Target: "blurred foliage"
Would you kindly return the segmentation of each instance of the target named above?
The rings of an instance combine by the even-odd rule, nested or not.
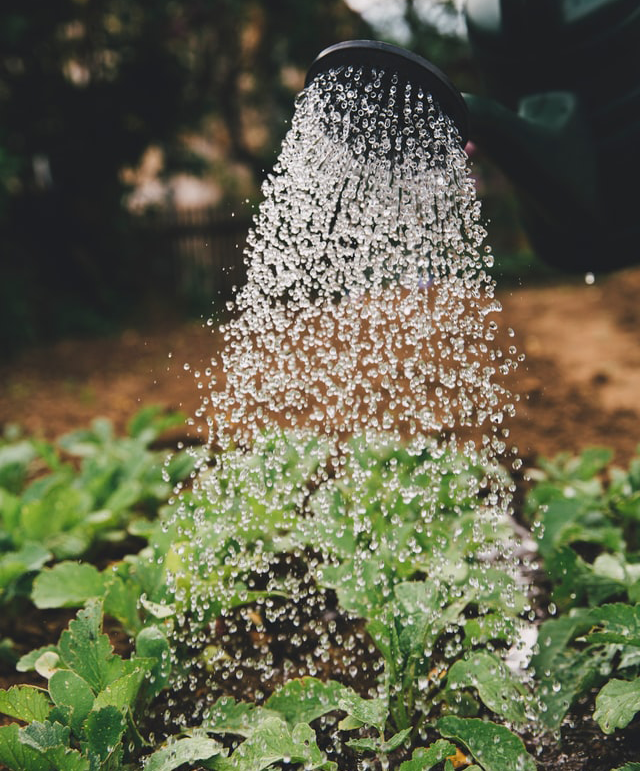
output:
[[[115,0],[4,0],[0,8],[0,245],[0,350],[6,352],[31,340],[81,331],[98,332],[137,302],[144,288],[148,264],[135,251],[122,201],[125,190],[121,169],[138,163],[144,150],[153,143],[167,149],[166,156],[180,162],[177,142],[186,130],[197,130],[204,117],[218,116],[226,128],[228,160],[247,164],[257,182],[271,162],[285,129],[298,86],[294,73],[304,70],[317,50],[346,37],[367,36],[366,24],[340,0],[269,0]],[[248,135],[257,123],[260,128],[258,143]]]
[[[405,38],[393,40],[393,31],[374,30],[342,0],[60,0],[3,0],[0,12],[0,357],[31,342],[80,333],[104,333],[121,319],[158,305],[160,268],[155,265],[156,252],[138,241],[122,201],[127,191],[123,169],[136,167],[149,146],[162,148],[165,176],[184,171],[198,175],[210,161],[194,154],[185,143],[186,136],[208,136],[215,125],[216,141],[224,154],[215,167],[221,184],[233,200],[237,165],[244,167],[255,190],[273,163],[307,67],[321,49],[340,40],[378,36],[406,46],[442,67],[461,90],[476,90],[479,86],[466,41],[459,36],[442,34],[418,2],[405,0],[402,10]],[[453,18],[455,3],[443,0],[439,10]]]

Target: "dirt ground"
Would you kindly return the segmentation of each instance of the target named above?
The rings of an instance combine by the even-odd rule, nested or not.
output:
[[[598,444],[614,447],[618,463],[626,463],[640,442],[640,269],[634,269],[599,278],[591,286],[579,279],[543,286],[525,286],[498,291],[503,307],[501,326],[515,330],[515,342],[526,357],[511,382],[511,390],[520,394],[518,415],[511,425],[511,440],[526,463],[532,463],[536,457]],[[52,438],[68,430],[87,425],[95,415],[109,416],[120,430],[141,405],[156,402],[192,415],[200,402],[193,371],[206,366],[218,342],[215,331],[198,321],[140,331],[129,330],[116,337],[94,340],[65,341],[44,349],[32,350],[0,368],[0,426],[17,422],[25,431]],[[185,362],[191,365],[191,371],[184,371]],[[195,430],[186,427],[177,434]]]

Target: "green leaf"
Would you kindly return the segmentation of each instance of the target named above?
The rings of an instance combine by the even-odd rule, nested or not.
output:
[[[455,705],[455,690],[472,687],[477,691],[482,702],[499,717],[514,723],[521,723],[525,720],[524,689],[503,662],[495,655],[487,651],[477,651],[472,653],[463,660],[456,661],[449,670],[447,677],[447,688],[454,691],[453,701]]]
[[[23,729],[21,741],[26,745],[43,752],[58,747],[68,747],[70,739],[70,728],[57,722],[41,721],[34,721]]]
[[[94,709],[97,710],[107,706],[113,706],[123,713],[132,706],[139,692],[145,676],[153,664],[154,659],[137,659],[123,663],[132,671],[114,680],[103,688],[95,698]]]
[[[385,603],[386,595],[385,590],[389,583],[389,568],[385,566],[380,567],[379,562],[373,559],[363,560],[348,559],[339,565],[323,565],[318,572],[318,581],[323,586],[335,589],[341,607],[364,618],[369,618]],[[356,549],[355,542],[348,547],[352,552]],[[340,532],[344,533],[345,529],[341,527]]]
[[[125,717],[118,708],[111,704],[100,709],[95,709],[90,712],[84,724],[84,730],[88,745],[89,752],[103,763],[112,753],[117,751],[126,728]]]
[[[400,647],[395,620],[395,614],[392,605],[388,604],[372,619],[367,624],[367,631],[372,638],[378,649],[384,658],[392,679],[397,679],[396,671],[402,664],[400,653]]]
[[[7,666],[14,668],[19,658],[19,657],[15,649],[15,642],[10,638],[6,637],[4,638],[0,638],[0,667]]]
[[[589,632],[586,638],[589,643],[615,643],[640,647],[640,604],[632,606],[625,603],[615,603],[593,609],[589,615],[589,619],[593,625],[601,628]]]
[[[40,570],[46,562],[52,558],[52,553],[41,544],[37,543],[27,542],[19,550],[7,552],[0,557],[0,597],[3,590],[7,590],[10,585],[24,574],[35,571]]]
[[[143,490],[141,482],[136,479],[128,479],[119,484],[118,486],[103,504],[104,508],[110,512],[119,513],[131,507],[141,498]]]
[[[439,739],[427,748],[418,748],[414,750],[411,759],[403,762],[399,767],[399,771],[429,771],[436,765],[456,753],[456,747],[451,743],[443,739]]]
[[[21,521],[26,538],[39,542],[51,550],[57,559],[74,557],[81,553],[88,546],[88,537],[78,527],[92,508],[92,497],[87,490],[71,486],[69,478],[62,477],[44,495],[30,499],[29,491],[34,497],[38,491],[30,489],[24,494]]]
[[[531,663],[538,678],[543,677],[545,672],[552,672],[556,667],[556,662],[558,658],[562,657],[567,647],[573,638],[589,629],[591,625],[588,618],[588,611],[583,608],[568,615],[545,621],[540,627],[538,637],[538,651],[532,656]]]
[[[12,493],[19,494],[26,476],[28,466],[37,454],[34,444],[29,440],[23,440],[0,447],[0,487],[4,488]]]
[[[116,574],[105,575],[104,613],[110,615],[119,621],[127,632],[132,636],[141,629],[141,622],[138,609],[138,604],[140,600],[140,587],[131,581],[126,581]]]
[[[506,615],[502,612],[498,613],[497,612],[463,620],[465,637],[464,642],[465,647],[472,648],[482,645],[486,645],[489,641],[498,640],[508,641],[515,638],[517,627],[516,620]]]
[[[614,679],[608,681],[598,694],[596,698],[596,708],[593,716],[605,734],[612,734],[616,729],[626,727],[640,709],[640,679],[629,681]]]
[[[16,670],[21,672],[34,671],[37,662],[44,653],[55,653],[57,656],[58,648],[54,645],[47,645],[36,649],[22,656],[18,661],[16,665]]]
[[[370,725],[376,728],[380,731],[383,731],[388,717],[388,710],[386,701],[380,698],[365,699],[352,692],[347,692],[339,698],[338,708],[346,712],[348,717],[354,719],[360,725]],[[343,720],[341,725],[346,725]]]
[[[87,682],[78,675],[70,670],[59,669],[49,679],[49,692],[55,704],[60,708],[69,708],[69,723],[75,735],[80,736],[82,724],[88,715],[94,704],[94,694]]]
[[[158,626],[148,626],[139,633],[136,638],[136,653],[138,657],[143,657],[154,660],[144,687],[145,696],[150,699],[158,695],[167,684],[171,673],[171,655],[170,646],[166,636]]]
[[[503,726],[477,718],[462,718],[454,716],[447,716],[440,719],[437,723],[437,728],[444,737],[452,739],[464,745],[486,771],[536,771],[536,766],[534,760],[528,753],[521,739]]]
[[[51,763],[39,752],[21,742],[21,732],[25,729],[20,729],[16,723],[11,724],[0,727],[0,764],[13,771],[52,771]]]
[[[266,701],[265,707],[281,714],[290,726],[294,726],[298,723],[309,723],[321,716],[331,711],[341,709],[340,699],[353,693],[349,688],[335,681],[324,682],[312,677],[304,677],[289,681]]]
[[[172,771],[185,764],[202,763],[221,755],[226,755],[226,749],[215,740],[202,736],[182,738],[176,741],[170,742],[167,746],[157,750],[150,756],[144,767],[145,771]]]
[[[612,771],[640,771],[640,762],[630,762],[625,764],[625,765]]]
[[[51,709],[52,704],[45,691],[34,686],[25,685],[23,686],[14,686],[7,690],[0,690],[0,712],[14,718],[25,722],[42,721],[46,719]]]
[[[573,702],[602,679],[601,668],[607,665],[614,652],[612,646],[606,649],[590,646],[585,649],[577,649],[572,646],[572,641],[590,628],[589,611],[584,608],[571,614],[544,622],[540,628],[538,638],[538,651],[532,658],[531,663],[538,681],[537,693],[541,703],[540,721],[550,729],[558,728]]]
[[[239,736],[248,737],[260,723],[269,718],[280,717],[278,713],[266,708],[258,707],[252,703],[242,702],[237,702],[231,697],[219,697],[213,706],[206,711],[203,717],[202,725],[209,733],[234,734]]]
[[[296,725],[292,731],[281,717],[269,717],[262,722],[236,750],[231,757],[232,767],[240,771],[261,771],[279,762],[304,764],[305,769],[316,769],[324,766],[327,760],[316,744],[315,733],[311,727],[303,723]]]
[[[35,605],[41,609],[71,607],[80,607],[89,599],[102,597],[105,591],[105,579],[96,567],[88,563],[65,561],[44,570],[37,576],[34,582],[32,594],[32,599]]]
[[[69,629],[62,633],[58,647],[62,659],[67,666],[86,680],[96,694],[122,674],[122,659],[114,654],[108,636],[101,632],[102,608],[100,602],[90,602],[86,608],[78,612],[76,619],[70,622]]]
[[[58,724],[36,722],[20,730],[15,723],[0,727],[0,764],[12,771],[89,771],[89,760],[68,746],[69,731]]]
[[[184,425],[185,417],[182,413],[174,412],[166,412],[162,405],[148,405],[137,412],[130,420],[127,426],[127,432],[131,437],[139,439],[142,443],[147,444],[153,441],[164,431],[175,426]]]
[[[615,654],[615,649],[611,648],[608,652],[600,650],[594,645],[582,650],[567,650],[563,656],[557,660],[555,668],[549,671],[549,675],[541,677],[537,691],[540,701],[544,708],[539,717],[542,723],[550,729],[558,728],[574,701],[603,680],[602,670],[610,666],[609,662]]]
[[[358,751],[368,751],[376,753],[388,754],[402,745],[411,732],[412,728],[406,728],[393,735],[389,740],[385,740],[375,737],[354,739],[347,742],[348,746]]]

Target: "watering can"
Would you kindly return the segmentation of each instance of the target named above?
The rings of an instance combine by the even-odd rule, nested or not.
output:
[[[467,136],[510,178],[519,201],[524,227],[536,252],[544,261],[565,270],[581,272],[612,270],[640,262],[640,14],[639,0],[468,0],[466,11],[468,33],[474,57],[484,77],[489,96],[460,95],[445,75],[425,60],[399,48],[374,41],[346,41],[323,51],[312,65],[307,76],[307,84],[323,69],[347,64],[391,68],[429,88],[443,110],[455,123],[464,142]]]

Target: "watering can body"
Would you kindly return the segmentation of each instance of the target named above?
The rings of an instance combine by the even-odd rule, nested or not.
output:
[[[512,179],[521,204],[525,226],[534,248],[544,260],[561,268],[576,271],[606,271],[640,262],[640,28],[640,2],[636,0],[468,0],[466,12],[468,33],[475,61],[484,76],[488,97],[464,95],[469,109],[470,138]]]

